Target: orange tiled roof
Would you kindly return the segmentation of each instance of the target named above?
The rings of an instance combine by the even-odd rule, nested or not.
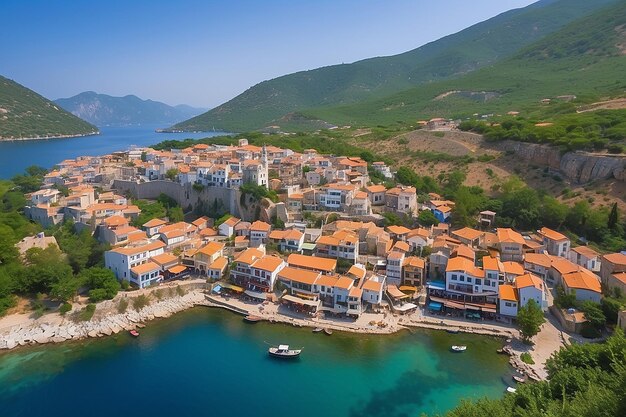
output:
[[[290,254],[287,261],[289,266],[298,267],[317,270],[325,272],[330,272],[335,270],[337,265],[337,260],[328,258],[316,257],[304,255],[296,254]]]
[[[515,301],[515,302],[519,301],[517,294],[514,287],[508,284],[504,284],[499,286],[499,298],[503,300],[511,301]]]
[[[132,268],[131,269],[132,272],[138,275],[144,274],[150,272],[161,269],[160,265],[150,261],[147,262],[143,264],[139,265],[138,265]]]
[[[515,243],[523,245],[525,241],[522,235],[512,229],[508,228],[498,228],[496,231],[497,237],[499,242],[511,243]]]
[[[293,281],[301,283],[308,285],[313,285],[320,276],[319,272],[308,271],[295,268],[291,267],[285,267],[279,272],[278,277],[286,280]]]
[[[544,227],[538,232],[542,235],[547,238],[551,240],[556,241],[568,240],[568,238],[564,235],[558,232],[546,227]]]
[[[251,266],[251,267],[262,270],[270,272],[274,272],[284,261],[280,258],[275,256],[267,255],[255,261]]]
[[[567,286],[569,288],[580,289],[592,291],[597,293],[601,293],[601,286],[600,282],[594,273],[582,271],[578,271],[569,273],[563,275],[562,278]]]

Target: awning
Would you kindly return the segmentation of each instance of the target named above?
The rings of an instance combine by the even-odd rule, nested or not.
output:
[[[388,285],[387,289],[387,293],[392,297],[396,299],[401,299],[409,297],[408,295],[403,293],[394,285]]]
[[[221,284],[222,288],[229,289],[236,292],[240,292],[238,293],[244,292],[244,289],[241,287],[228,283],[223,283]]]
[[[406,303],[400,306],[393,306],[394,310],[401,312],[406,312],[416,308],[418,306],[412,303]]]
[[[431,310],[440,311],[443,305],[442,304],[442,303],[431,301],[430,303],[429,301],[428,308]]]
[[[480,311],[481,309],[480,307],[467,304],[466,303],[465,308],[469,310]]]
[[[220,293],[220,292],[222,288],[220,285],[217,285],[213,288],[212,292],[216,293],[216,294]]]
[[[444,304],[445,307],[458,309],[465,310],[465,306],[462,304],[451,301],[445,301]]]
[[[256,299],[263,300],[264,300],[267,298],[267,294],[266,293],[249,290],[245,290],[244,294]]]
[[[282,296],[282,299],[291,302],[302,305],[304,305],[312,307],[318,307],[320,302],[318,299],[317,301],[304,299],[291,295],[287,294]]]
[[[183,265],[175,265],[168,269],[169,272],[173,274],[177,274],[181,273],[187,269],[187,267]]]
[[[417,290],[418,290],[416,286],[404,285],[399,287],[399,290],[405,292],[403,291],[410,292],[417,292]]]
[[[313,251],[314,249],[315,251],[316,245],[315,243],[303,243],[302,246],[302,250]]]
[[[428,281],[427,284],[428,288],[431,289],[445,290],[445,282],[443,281]]]
[[[297,297],[299,297],[305,299],[314,299],[318,297],[315,294],[311,294],[299,292],[296,292]]]
[[[485,312],[491,313],[495,313],[497,312],[496,309],[492,308],[485,307],[481,307],[482,311]]]

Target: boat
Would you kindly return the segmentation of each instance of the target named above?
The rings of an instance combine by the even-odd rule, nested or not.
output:
[[[525,383],[526,381],[527,380],[523,377],[517,376],[518,375],[513,375],[512,379],[518,383]]]
[[[325,334],[330,336],[331,335],[333,334],[333,330],[328,328],[324,328],[323,330]]]
[[[134,337],[138,337],[139,336],[139,332],[136,330],[131,330],[130,329],[129,334]]]
[[[515,393],[516,391],[516,389],[512,387],[507,387],[506,392],[511,393]]]
[[[295,358],[299,356],[302,350],[303,349],[290,349],[288,345],[280,345],[277,347],[272,346],[268,350],[269,355],[274,357],[289,358]]]
[[[457,334],[459,333],[459,329],[446,329],[446,332],[449,333],[453,334]]]
[[[464,352],[467,348],[466,346],[462,345],[454,345],[450,347],[453,352]]]
[[[324,329],[320,327],[317,327],[313,329],[312,332],[314,333],[318,333],[323,331]]]
[[[263,318],[258,316],[250,315],[246,315],[243,320],[250,323],[255,323],[263,320]]]

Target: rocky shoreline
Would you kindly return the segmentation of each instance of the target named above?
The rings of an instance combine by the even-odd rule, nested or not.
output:
[[[74,138],[85,137],[98,135],[101,133],[98,131],[93,131],[95,132],[81,134],[67,135],[43,136],[25,138],[21,137],[17,138],[13,137],[0,137],[0,142],[28,141],[41,140],[55,139]]]

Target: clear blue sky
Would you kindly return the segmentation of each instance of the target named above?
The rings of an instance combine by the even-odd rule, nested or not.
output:
[[[112,95],[132,94],[172,104],[187,104],[209,108],[228,100],[258,82],[292,72],[407,51],[513,8],[526,6],[534,0],[221,0],[108,0],[98,1],[76,0],[0,0],[0,73],[52,99],[67,97],[89,90]]]

